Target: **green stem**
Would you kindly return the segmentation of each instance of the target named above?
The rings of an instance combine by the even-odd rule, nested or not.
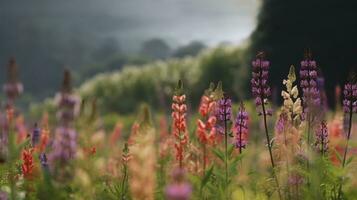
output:
[[[349,121],[349,127],[348,132],[347,139],[344,151],[343,161],[342,164],[342,168],[344,168],[345,167],[347,154],[349,143],[350,138],[351,134],[352,124],[353,110],[352,103],[350,104]],[[339,200],[342,193],[342,183],[341,183],[339,189],[338,194],[338,198]]]
[[[224,125],[225,135],[224,133],[225,137],[225,185],[226,197],[228,200],[228,139],[227,124],[227,120],[226,116],[227,117],[226,109],[225,107],[224,116]]]
[[[272,174],[275,180],[277,187],[278,191],[279,199],[282,199],[281,193],[280,191],[280,187],[279,183],[278,178],[275,172],[275,164],[273,159],[272,148],[270,140],[270,138],[267,125],[267,120],[265,107],[264,103],[264,99],[262,98],[261,97],[262,101],[262,106],[263,116],[265,131],[267,141],[270,157],[271,164],[273,169],[272,172]]]

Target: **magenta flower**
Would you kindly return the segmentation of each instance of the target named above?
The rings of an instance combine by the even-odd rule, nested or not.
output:
[[[243,102],[241,102],[235,122],[234,127],[236,131],[236,140],[235,144],[236,148],[238,148],[240,153],[242,153],[242,149],[246,148],[247,143],[248,127],[248,114],[245,109]]]

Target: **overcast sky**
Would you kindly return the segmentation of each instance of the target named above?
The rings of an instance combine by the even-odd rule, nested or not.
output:
[[[43,0],[29,0],[25,1],[19,0],[0,0],[0,8],[2,20],[13,17],[23,17],[23,20],[37,20],[36,23],[41,24],[52,24],[61,27],[69,27],[73,29],[88,29],[88,34],[93,34],[94,31],[99,33],[103,36],[113,36],[122,40],[123,43],[137,43],[149,38],[155,37],[159,37],[163,38],[172,44],[179,44],[186,43],[192,40],[200,40],[212,45],[224,41],[235,42],[239,42],[248,37],[254,27],[255,22],[258,9],[259,0],[63,0],[59,1]]]

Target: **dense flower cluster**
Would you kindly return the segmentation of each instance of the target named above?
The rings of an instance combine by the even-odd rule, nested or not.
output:
[[[329,140],[328,136],[328,132],[326,124],[324,121],[322,121],[315,133],[316,141],[315,139],[315,144],[316,150],[322,154],[325,154],[328,150],[328,144]]]
[[[270,62],[264,59],[264,53],[259,53],[257,56],[256,60],[252,61],[252,67],[253,65],[252,74],[251,84],[252,88],[252,95],[253,95],[255,99],[255,103],[258,108],[261,105],[267,104],[267,100],[271,95],[271,90],[269,84],[268,86],[268,82],[269,70]],[[271,110],[265,110],[265,114],[269,115],[273,115]],[[263,110],[258,110],[259,115],[263,114]]]
[[[320,93],[318,88],[317,79],[318,76],[317,71],[317,66],[316,61],[311,58],[311,54],[309,53],[308,53],[303,61],[301,61],[300,78],[301,79],[300,84],[301,87],[303,92],[303,100],[306,110],[310,107],[319,106],[321,103],[320,97]]]
[[[357,113],[357,83],[347,83],[346,85],[345,83],[343,94],[344,92],[343,109],[346,114],[350,112]]]
[[[241,154],[242,150],[242,149],[246,148],[247,143],[248,131],[248,114],[245,109],[243,102],[240,105],[237,116],[235,120],[234,126],[236,133],[236,137],[235,145],[239,150]]]
[[[41,136],[41,130],[38,128],[37,124],[35,124],[34,129],[33,129],[31,138],[32,146],[34,147],[40,142]]]
[[[31,178],[33,172],[34,166],[33,157],[32,152],[33,154],[33,148],[29,148],[31,149],[26,149],[22,151],[22,162],[23,162],[21,166],[22,172],[25,178]]]
[[[205,143],[213,144],[214,142],[216,131],[215,124],[216,126],[216,116],[212,115],[212,113],[215,109],[216,103],[213,99],[214,98],[204,95],[203,95],[201,99],[201,104],[200,102],[199,111],[200,115],[203,119],[207,119],[204,121],[200,119],[197,120],[197,135],[199,139],[202,144],[207,144]]]
[[[217,120],[216,127],[217,132],[221,134],[225,134],[225,129],[229,128],[227,127],[226,126],[229,121],[231,121],[232,115],[232,103],[231,98],[226,95],[224,97],[218,100],[217,105],[216,112],[216,116]]]
[[[62,164],[63,164],[67,163],[70,159],[74,158],[76,152],[77,144],[76,140],[77,136],[77,134],[75,130],[71,128],[65,127],[60,127],[56,129],[55,136],[52,146],[52,150],[49,155],[49,159],[51,162],[58,162]]]
[[[283,100],[282,112],[285,113],[285,114],[288,119],[287,119],[292,125],[296,126],[300,125],[302,116],[303,109],[301,105],[301,101],[299,97],[298,98],[299,93],[298,89],[296,85],[295,86],[293,85],[296,79],[294,66],[291,66],[289,71],[288,78],[283,80],[283,84],[286,86],[286,90],[281,92],[281,97],[282,95],[284,102]]]
[[[173,113],[172,111],[173,125],[173,133],[176,139],[175,145],[176,151],[176,158],[179,162],[180,160],[180,165],[182,165],[182,161],[184,157],[183,153],[185,145],[186,145],[188,141],[188,137],[186,129],[186,115],[187,107],[185,103],[186,97],[184,94],[179,96],[174,94],[173,99],[172,107]]]

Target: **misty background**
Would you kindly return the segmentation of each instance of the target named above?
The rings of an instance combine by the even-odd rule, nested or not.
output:
[[[77,84],[94,76],[96,73],[120,69],[124,64],[143,64],[156,59],[164,59],[172,57],[183,57],[187,55],[195,55],[204,48],[223,43],[243,44],[254,29],[259,5],[258,0],[132,0],[108,0],[104,1],[92,0],[73,0],[55,1],[41,0],[13,1],[0,0],[0,45],[1,83],[6,80],[6,66],[10,57],[15,57],[20,71],[19,75],[25,87],[24,99],[33,100],[40,100],[45,97],[53,95],[60,85],[64,68],[71,69]]]

